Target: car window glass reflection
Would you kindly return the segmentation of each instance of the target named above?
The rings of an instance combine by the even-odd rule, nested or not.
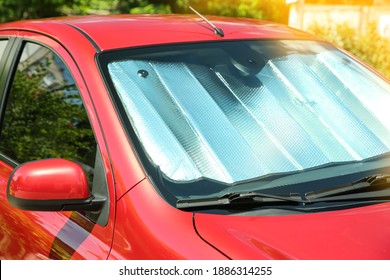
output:
[[[27,43],[24,48],[17,67],[6,106],[0,141],[0,152],[18,163],[47,158],[64,158],[80,163],[87,171],[94,166],[96,145],[92,130],[78,90],[70,73],[61,59],[53,52],[47,48],[33,43]]]
[[[0,40],[0,60],[2,57],[4,52],[8,41],[6,40]]]

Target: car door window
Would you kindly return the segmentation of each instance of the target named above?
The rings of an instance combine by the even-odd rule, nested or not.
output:
[[[0,152],[13,162],[20,164],[29,161],[48,158],[65,158],[79,163],[89,174],[91,182],[97,147],[93,133],[77,87],[69,71],[59,56],[48,48],[34,43],[29,42],[24,45],[13,79],[6,103],[0,138]]]
[[[6,39],[0,39],[0,77],[1,77],[3,70],[4,72],[4,68],[5,66],[4,65],[3,56],[5,52],[6,47],[8,43],[8,40]],[[1,97],[1,93],[0,91],[0,95]],[[1,84],[1,80],[0,83]],[[1,85],[0,86],[1,88]]]
[[[0,61],[2,57],[6,47],[8,40],[0,40]]]

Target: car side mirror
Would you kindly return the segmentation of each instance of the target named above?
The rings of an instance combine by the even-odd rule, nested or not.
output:
[[[105,198],[97,198],[90,194],[87,177],[81,166],[68,160],[62,159],[44,159],[25,163],[15,168],[10,177],[7,187],[7,197],[10,204],[15,207],[23,210],[40,211],[76,211],[80,210],[91,211],[95,211],[99,210],[104,206]]]

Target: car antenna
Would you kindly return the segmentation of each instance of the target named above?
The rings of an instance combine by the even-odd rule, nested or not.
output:
[[[193,8],[190,6],[188,7],[196,14],[200,17],[209,25],[213,28],[215,34],[221,37],[224,37],[224,33],[223,30],[217,27],[211,22],[197,11]]]

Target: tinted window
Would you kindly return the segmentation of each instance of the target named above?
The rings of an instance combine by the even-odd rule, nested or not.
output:
[[[94,166],[96,145],[92,130],[77,87],[69,71],[62,60],[53,52],[47,48],[33,43],[27,43],[24,47],[12,83],[6,106],[0,141],[0,152],[18,163],[22,163],[33,160],[48,158],[64,158],[78,162],[87,170]]]

